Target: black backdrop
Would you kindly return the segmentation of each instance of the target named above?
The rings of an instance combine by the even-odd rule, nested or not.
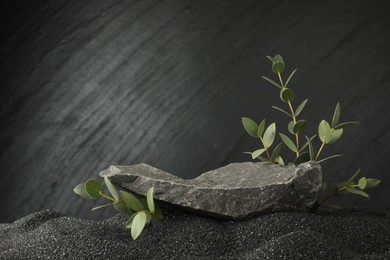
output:
[[[262,80],[261,75],[273,76],[266,55],[283,54],[288,72],[300,68],[291,84],[298,102],[309,97],[309,102],[302,116],[311,123],[308,132],[314,134],[320,119],[330,119],[335,105],[339,100],[342,110],[342,120],[359,120],[362,124],[346,131],[345,136],[337,143],[325,149],[324,154],[344,153],[345,157],[323,164],[325,180],[332,181],[346,178],[361,166],[365,175],[382,179],[382,185],[371,193],[371,200],[347,199],[345,205],[389,209],[389,174],[387,170],[390,135],[387,128],[389,124],[390,27],[389,4],[385,1],[198,1],[118,1],[99,0],[89,1],[21,1],[1,1],[1,19],[2,28],[0,84],[1,88],[0,173],[0,222],[12,221],[33,211],[49,208],[75,216],[98,219],[115,213],[110,209],[89,213],[94,203],[78,197],[72,193],[73,186],[91,177],[99,178],[97,173],[112,164],[132,164],[145,162],[182,177],[191,178],[202,172],[233,162],[250,160],[243,152],[257,149],[258,143],[244,132],[240,122],[242,116],[275,121],[280,129],[286,117],[273,109],[270,105],[280,105],[277,89]]]

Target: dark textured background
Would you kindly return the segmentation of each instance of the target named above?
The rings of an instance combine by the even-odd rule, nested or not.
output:
[[[388,130],[389,121],[390,29],[389,4],[385,1],[218,1],[111,1],[105,0],[83,1],[20,1],[2,1],[0,21],[2,25],[0,84],[1,88],[0,171],[0,222],[11,221],[36,210],[47,208],[86,218],[103,218],[114,213],[110,209],[89,213],[93,203],[78,197],[71,192],[74,186],[113,164],[132,164],[145,162],[188,179],[200,173],[232,162],[250,160],[242,152],[256,149],[259,144],[245,133],[241,125],[241,116],[272,120],[281,126],[287,117],[271,109],[270,105],[281,105],[277,89],[262,80],[261,75],[273,76],[266,55],[280,53],[285,57],[288,73],[298,66],[299,70],[291,83],[296,95],[296,103],[306,98],[310,100],[302,116],[312,123],[307,132],[314,134],[321,118],[330,120],[335,104],[340,100],[342,107],[342,120],[359,120],[362,124],[346,131],[345,136],[332,147],[326,147],[324,154],[344,152],[343,158],[323,164],[325,180],[346,179],[361,166],[365,175],[385,180],[383,184],[372,192],[371,200],[351,199],[346,202],[365,207],[390,209],[388,161],[390,134]]]

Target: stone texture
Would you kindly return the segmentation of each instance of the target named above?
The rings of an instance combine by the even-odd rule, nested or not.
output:
[[[312,161],[298,166],[279,166],[274,164],[245,162],[243,163],[235,163],[204,173],[193,179],[183,179],[153,167],[146,164],[141,164],[130,166],[111,166],[106,170],[101,172],[100,176],[107,176],[111,181],[119,186],[139,195],[146,196],[148,189],[154,186],[155,192],[154,197],[158,201],[190,211],[210,216],[227,219],[244,219],[265,213],[290,210],[308,210],[314,202],[321,185],[322,174],[320,166]]]

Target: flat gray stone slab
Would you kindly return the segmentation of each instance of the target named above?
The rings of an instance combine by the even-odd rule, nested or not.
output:
[[[99,174],[102,176],[106,176],[115,184],[138,195],[146,196],[148,189],[154,187],[154,196],[156,200],[194,212],[214,217],[229,219],[243,219],[266,213],[289,210],[300,211],[310,209],[314,202],[320,189],[322,176],[320,166],[314,162],[309,162],[294,166],[281,166],[269,163],[258,162],[260,163],[245,162],[243,163],[235,163],[204,173],[193,179],[183,179],[148,165],[144,164],[129,166],[111,166]]]

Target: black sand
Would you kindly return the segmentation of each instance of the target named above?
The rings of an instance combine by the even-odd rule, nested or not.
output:
[[[132,240],[129,231],[124,228],[125,218],[120,215],[98,222],[68,217],[52,211],[43,211],[32,214],[10,224],[0,224],[0,259],[7,259],[390,259],[390,212],[378,212],[359,210],[342,210],[329,213],[314,214],[295,212],[275,213],[240,222],[222,221],[181,213],[167,213],[164,220],[148,226],[136,241]]]

